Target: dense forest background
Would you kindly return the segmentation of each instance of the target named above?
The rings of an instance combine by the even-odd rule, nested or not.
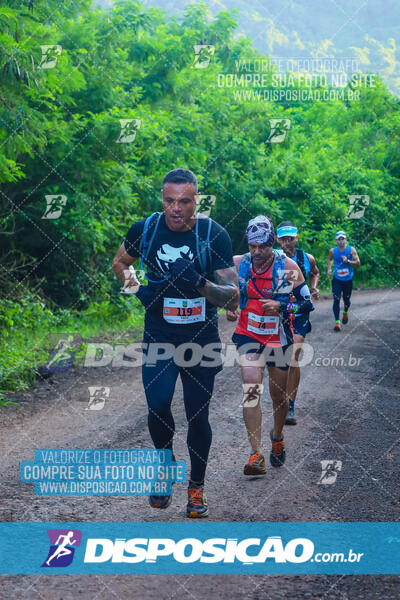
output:
[[[234,35],[244,35],[250,38],[253,44],[261,53],[279,57],[297,57],[324,56],[355,59],[362,70],[379,74],[394,93],[400,94],[400,3],[396,0],[323,0],[316,0],[257,0],[249,2],[245,0],[209,0],[208,5],[212,14],[228,9],[237,11],[238,26]],[[188,0],[149,0],[144,3],[148,6],[158,6],[165,10],[167,18],[184,11]],[[112,0],[98,0],[98,4],[107,7],[111,6]]]
[[[43,357],[50,332],[75,331],[83,337],[108,330],[121,331],[132,326],[132,318],[142,318],[136,299],[123,299],[109,265],[132,221],[160,208],[160,185],[165,172],[177,166],[190,167],[199,178],[201,192],[217,197],[211,216],[224,225],[232,236],[236,252],[243,250],[243,232],[249,218],[260,212],[271,215],[276,223],[285,219],[295,220],[301,231],[301,246],[315,255],[323,273],[321,287],[329,287],[325,271],[328,250],[334,243],[334,231],[345,228],[351,243],[358,248],[362,264],[357,274],[358,285],[398,286],[400,227],[399,186],[400,164],[400,100],[378,79],[372,87],[359,86],[359,100],[281,102],[234,96],[233,90],[218,84],[218,76],[235,72],[236,60],[260,57],[260,52],[245,36],[237,36],[237,16],[226,9],[211,16],[205,3],[195,2],[176,15],[129,0],[114,3],[111,9],[94,8],[89,0],[29,0],[0,2],[0,282],[1,288],[0,311],[0,378],[3,392],[26,386]],[[368,195],[371,199],[361,219],[349,219],[349,195]],[[270,118],[291,120],[283,143],[271,143]],[[214,45],[207,68],[195,68],[194,45]],[[133,120],[137,128],[123,138],[120,120]],[[47,218],[52,197],[56,203],[57,218]],[[60,46],[53,49],[43,59],[43,45]],[[298,2],[290,2],[291,14],[296,15]],[[313,29],[309,22],[306,29],[312,39]]]

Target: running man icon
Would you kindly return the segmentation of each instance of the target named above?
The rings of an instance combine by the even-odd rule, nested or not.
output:
[[[48,377],[52,374],[67,371],[73,367],[74,361],[74,355],[76,348],[82,340],[74,335],[70,334],[57,334],[57,337],[63,336],[58,341],[54,349],[50,353],[49,358],[45,364],[39,367],[39,374],[43,377]]]
[[[82,535],[80,530],[48,530],[47,532],[50,539],[50,548],[46,559],[42,566],[43,567],[65,567],[71,564],[74,556],[75,546],[80,546]]]

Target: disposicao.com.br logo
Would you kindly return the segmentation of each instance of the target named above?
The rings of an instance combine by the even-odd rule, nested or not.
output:
[[[270,536],[266,538],[248,538],[240,540],[231,538],[210,538],[203,540],[196,538],[184,538],[177,541],[169,538],[118,538],[113,540],[108,538],[91,538],[87,540],[84,558],[84,563],[105,563],[110,561],[114,563],[155,563],[160,559],[168,558],[182,564],[194,563],[198,562],[211,564],[240,562],[245,565],[250,565],[264,563],[270,559],[276,563],[304,563],[309,561],[314,562],[359,562],[363,554],[354,552],[350,549],[347,554],[342,552],[328,553],[314,553],[314,544],[309,538],[294,538],[284,544],[280,536]]]
[[[139,521],[125,522],[30,522],[0,523],[0,537],[3,554],[0,563],[0,574],[62,573],[103,574],[112,573],[131,574],[191,573],[196,574],[232,573],[266,574],[399,574],[400,544],[390,542],[400,540],[400,522],[213,522],[203,523]],[[321,492],[328,493],[330,486],[322,486]]]
[[[75,548],[80,546],[82,538],[82,534],[80,530],[70,529],[52,529],[47,531],[50,542],[50,546],[47,557],[41,567],[67,567],[72,563],[74,556]]]

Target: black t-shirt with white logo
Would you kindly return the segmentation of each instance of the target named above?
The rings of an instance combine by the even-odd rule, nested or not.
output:
[[[190,341],[203,344],[209,342],[218,341],[217,316],[217,308],[205,299],[198,302],[205,302],[205,319],[197,322],[179,322],[180,316],[175,318],[178,322],[168,322],[169,314],[187,314],[188,310],[180,299],[188,300],[202,298],[201,293],[189,284],[178,279],[172,278],[162,283],[148,283],[149,292],[151,292],[151,304],[146,308],[145,325],[145,333],[151,341]],[[186,232],[175,232],[167,227],[164,214],[162,214],[145,263],[150,279],[162,279],[169,273],[171,265],[180,257],[193,262],[198,274],[202,272],[197,254],[195,227]],[[208,280],[214,281],[214,271],[231,267],[233,264],[231,239],[225,229],[211,219],[210,240],[209,244],[211,251],[206,274],[202,273]],[[128,231],[124,244],[127,253],[133,257],[140,257],[140,245],[146,218],[135,222]],[[152,226],[147,233],[148,241],[152,236]],[[200,311],[200,307],[194,306],[189,312]],[[207,231],[207,226],[202,226],[202,232]],[[206,239],[204,233],[200,239]],[[208,217],[201,220],[208,221]],[[174,308],[177,304],[181,308]]]

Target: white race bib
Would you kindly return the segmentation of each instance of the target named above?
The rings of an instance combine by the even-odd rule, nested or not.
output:
[[[348,275],[349,275],[349,269],[347,268],[338,268],[337,271],[337,275],[340,277],[344,277]]]
[[[170,323],[181,324],[186,324],[205,321],[205,297],[198,297],[200,298],[188,299],[164,298],[163,312],[163,316],[166,321]]]
[[[248,323],[247,330],[260,335],[273,335],[279,333],[279,316],[265,316],[259,315],[249,312],[248,315]]]

